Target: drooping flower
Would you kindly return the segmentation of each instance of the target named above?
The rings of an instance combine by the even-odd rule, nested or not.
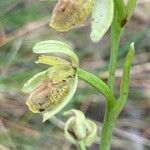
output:
[[[35,113],[42,113],[43,115],[43,121],[45,121],[57,113],[63,108],[67,105],[72,98],[76,90],[78,79],[77,75],[76,74],[76,68],[78,65],[78,59],[74,52],[73,52],[69,46],[61,42],[55,41],[46,41],[38,43],[34,46],[33,51],[33,52],[38,53],[63,53],[70,56],[71,60],[71,62],[65,60],[58,57],[52,56],[47,56],[43,55],[39,57],[38,61],[35,62],[44,64],[49,65],[48,69],[42,72],[37,74],[24,84],[23,91],[30,94],[30,95],[26,103],[31,111]]]
[[[57,30],[58,31],[62,32],[67,31],[75,27],[76,26],[80,26],[84,25],[87,18],[91,12],[94,4],[95,0],[59,0],[55,7],[53,12],[52,17],[50,24],[50,26]]]
[[[50,26],[56,30],[56,31],[63,32],[68,31],[76,27],[82,26],[85,25],[87,19],[90,15],[91,13],[91,32],[90,37],[93,42],[98,42],[108,30],[112,22],[114,14],[114,1],[112,0],[58,0],[58,1],[53,11],[50,23]]]

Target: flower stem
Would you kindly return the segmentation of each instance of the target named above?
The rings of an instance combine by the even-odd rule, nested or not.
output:
[[[77,73],[79,74],[77,75],[88,83],[90,84],[98,90],[100,90],[98,91],[104,95],[102,96],[105,96],[107,103],[109,109],[113,108],[114,104],[115,106],[116,101],[113,95],[112,94],[111,90],[110,89],[104,81],[103,81],[99,78],[92,74],[84,70],[79,68]]]
[[[126,25],[127,19],[126,12],[126,8],[124,4],[124,1],[122,0],[115,0],[114,3],[114,14],[113,21],[111,27],[111,52],[110,56],[109,71],[108,85],[110,88],[112,92],[112,94],[114,94],[115,78],[115,71],[117,66],[118,50],[120,40],[124,27],[125,23]]]
[[[78,141],[79,146],[79,150],[86,150],[86,148],[84,140],[83,140],[79,142]]]
[[[119,43],[122,31],[116,32],[114,30],[112,26],[111,33],[112,34],[111,41],[111,46],[112,44],[111,49],[110,60],[109,69],[109,73],[108,84],[112,92],[113,93],[114,93],[114,89],[115,77],[115,72],[117,64],[118,51]]]
[[[123,77],[121,83],[120,91],[120,95],[119,99],[111,110],[109,110],[106,106],[106,109],[104,121],[102,130],[101,135],[101,141],[100,146],[101,150],[110,150],[111,140],[111,138],[114,126],[120,113],[123,109],[125,105],[127,99],[129,88],[129,80],[131,64],[133,59],[134,53],[134,46],[133,42],[130,46],[129,51],[125,59],[123,70]]]
[[[101,137],[100,150],[110,150],[111,140],[113,130],[116,120],[115,118],[110,118],[113,117],[111,113],[112,112],[108,112],[110,111],[106,108],[106,109],[103,125],[101,133]]]

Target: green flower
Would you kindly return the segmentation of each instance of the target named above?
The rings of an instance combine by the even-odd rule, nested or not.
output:
[[[85,25],[87,19],[90,15],[91,14],[92,21],[91,22],[91,32],[90,37],[93,42],[99,42],[103,36],[107,31],[112,23],[114,11],[114,1],[112,0],[58,0],[58,1],[53,11],[51,19],[50,26],[56,30],[56,31],[63,32],[73,29],[73,28]]]
[[[86,119],[86,118],[82,112],[78,110],[74,109],[73,109],[71,110],[70,110],[64,113],[64,115],[73,115],[75,116],[71,116],[68,120],[65,125],[65,135],[66,137],[71,143],[76,144],[81,142],[82,141],[84,142],[86,146],[88,146],[93,145],[91,144],[95,141],[97,134],[97,128],[96,124],[92,121],[88,119]]]
[[[50,26],[57,30],[58,31],[62,32],[67,31],[77,26],[83,26],[85,23],[87,18],[90,14],[92,10],[93,6],[95,2],[95,0],[59,0],[56,5],[54,9],[52,14],[52,18],[50,24]]]
[[[42,113],[43,115],[43,122],[50,118],[61,110],[69,103],[73,96],[75,92],[77,87],[78,79],[76,72],[77,68],[79,64],[78,58],[68,45],[58,41],[56,41],[50,40],[52,41],[47,41],[41,42],[37,44],[33,47],[33,52],[36,53],[61,53],[69,56],[71,60],[71,62],[67,61],[64,59],[57,57],[53,56],[49,56],[43,55],[39,57],[38,61],[35,62],[45,64],[49,66],[47,70],[44,71],[39,73],[34,76],[24,84],[23,88],[23,92],[29,93],[30,95],[26,103],[31,111],[35,113]]]

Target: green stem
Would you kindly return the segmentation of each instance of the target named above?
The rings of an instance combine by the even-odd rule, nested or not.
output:
[[[113,93],[114,93],[115,73],[116,68],[117,64],[118,51],[119,43],[122,31],[123,30],[121,30],[117,32],[112,28],[114,28],[112,25],[111,32],[111,46],[112,44],[111,49],[110,60],[109,69],[109,73],[108,84],[112,92]]]
[[[101,136],[100,149],[101,150],[110,150],[111,140],[113,129],[115,125],[116,120],[113,116],[113,114],[111,114],[111,110],[109,113],[109,111],[106,107],[105,114],[102,130],[101,132]]]
[[[114,107],[112,106],[114,106],[116,102],[114,96],[113,96],[111,91],[110,89],[105,82],[101,80],[101,79],[90,73],[86,71],[79,68],[77,73],[79,74],[77,75],[88,83],[90,84],[102,93],[105,97],[107,102],[108,108],[110,108],[110,109]]]
[[[101,150],[110,150],[111,140],[111,138],[114,126],[120,113],[123,109],[125,105],[127,99],[129,87],[129,80],[131,64],[133,59],[134,53],[134,44],[131,44],[129,50],[128,55],[126,56],[124,65],[123,70],[123,77],[121,83],[120,91],[120,95],[119,99],[116,103],[114,107],[110,110],[106,108],[105,116],[102,130],[101,135],[101,141],[100,146],[101,144]]]
[[[124,26],[126,22],[126,9],[124,3],[124,1],[122,0],[114,0],[114,16],[113,21],[111,27],[111,50],[110,57],[109,72],[108,85],[110,88],[113,94],[114,94],[115,78],[115,71],[117,66],[118,50],[120,40],[124,27]]]
[[[79,143],[79,150],[86,150],[86,148],[84,140],[81,141],[77,143]]]

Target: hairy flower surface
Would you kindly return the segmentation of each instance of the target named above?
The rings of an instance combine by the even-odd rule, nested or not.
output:
[[[52,80],[46,80],[41,83],[30,95],[26,103],[29,106],[30,110],[36,113],[42,112],[48,109],[52,109],[54,108],[62,102],[68,93],[69,91],[70,86],[69,85],[70,82],[69,81],[73,79],[70,79],[67,81],[64,80],[64,81],[57,83],[53,83]]]

